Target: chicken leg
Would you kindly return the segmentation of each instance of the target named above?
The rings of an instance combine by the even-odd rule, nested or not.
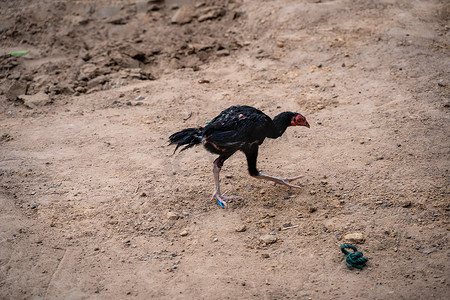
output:
[[[283,178],[275,177],[263,174],[263,173],[258,172],[258,175],[253,176],[258,179],[262,179],[272,181],[278,184],[284,185],[289,187],[296,188],[300,189],[302,187],[292,184],[288,183],[303,177],[303,175],[301,175],[289,178]]]
[[[258,150],[259,149],[258,145],[254,145],[246,151],[244,151],[246,155],[248,166],[248,170],[250,175],[258,179],[262,179],[272,181],[278,184],[281,184],[289,187],[296,188],[301,188],[301,187],[290,183],[290,182],[298,179],[304,177],[301,175],[295,177],[287,178],[283,178],[275,177],[268,175],[259,172],[256,166],[257,162]]]
[[[215,182],[215,189],[211,199],[212,200],[215,198],[220,206],[223,208],[228,204],[225,202],[231,199],[239,199],[242,197],[238,196],[225,196],[226,192],[222,194],[220,193],[220,189],[219,174],[225,160],[229,158],[232,155],[224,154],[222,155],[221,155],[214,161],[213,166],[213,171]]]

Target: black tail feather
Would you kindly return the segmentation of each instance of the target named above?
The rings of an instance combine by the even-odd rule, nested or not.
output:
[[[177,132],[173,134],[169,137],[170,145],[176,144],[177,145],[174,151],[174,154],[178,148],[183,145],[187,145],[181,149],[180,152],[188,149],[196,145],[201,143],[202,137],[202,132],[203,128],[201,127],[197,127],[199,128],[190,128]]]

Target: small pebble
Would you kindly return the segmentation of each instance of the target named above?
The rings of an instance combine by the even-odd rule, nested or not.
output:
[[[245,232],[247,229],[246,225],[240,225],[236,227],[235,226],[235,231],[238,232]]]
[[[180,216],[175,212],[169,211],[166,215],[167,219],[172,220],[178,220]]]
[[[317,207],[313,206],[309,206],[308,208],[308,212],[311,213],[315,213],[313,212],[317,211]]]
[[[181,232],[180,235],[181,236],[187,236],[188,234],[189,233],[185,230]]]
[[[223,50],[218,50],[216,53],[216,55],[220,57],[225,56],[229,56],[230,54],[229,50],[225,49],[221,49]]]
[[[344,236],[344,240],[349,243],[355,243],[360,244],[364,243],[365,239],[365,238],[362,233],[357,233],[357,232],[355,233],[351,233],[347,234]]]
[[[276,236],[268,234],[269,235],[265,235],[261,237],[260,236],[260,241],[268,245],[271,244],[275,243],[278,240]]]
[[[402,207],[405,208],[411,207],[412,204],[411,201],[407,200],[405,202],[404,200],[401,204]]]
[[[428,250],[424,250],[423,253],[428,255],[429,254],[433,253],[435,250],[436,249],[426,249]]]

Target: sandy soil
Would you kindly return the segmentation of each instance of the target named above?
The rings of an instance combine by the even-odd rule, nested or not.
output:
[[[279,1],[1,1],[0,6],[1,53],[30,49],[28,54],[18,57],[3,55],[0,60],[0,299],[420,299],[446,299],[450,293],[449,250],[449,125],[450,89],[449,28],[450,6],[446,1],[283,0]],[[303,189],[296,190],[253,179],[248,175],[244,156],[241,152],[228,159],[221,173],[222,188],[243,197],[224,210],[210,199],[213,189],[212,162],[216,157],[199,147],[172,156],[173,147],[168,147],[168,135],[183,128],[202,125],[227,107],[238,104],[252,105],[272,116],[287,110],[305,114],[312,128],[289,128],[282,138],[266,141],[260,149],[258,165],[265,173],[277,176],[306,175],[299,182]],[[339,247],[349,233],[361,233],[363,240],[353,241],[369,260],[364,270],[347,269]],[[277,238],[270,244],[260,239],[267,235]]]

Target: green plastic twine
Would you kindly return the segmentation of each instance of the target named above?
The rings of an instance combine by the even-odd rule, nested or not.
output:
[[[351,269],[353,267],[360,269],[362,269],[365,265],[368,260],[367,258],[363,257],[363,253],[356,250],[358,249],[353,245],[349,244],[342,244],[340,247],[342,252],[346,255],[346,262],[347,268]],[[346,250],[347,249],[351,249],[355,252],[352,253]]]

